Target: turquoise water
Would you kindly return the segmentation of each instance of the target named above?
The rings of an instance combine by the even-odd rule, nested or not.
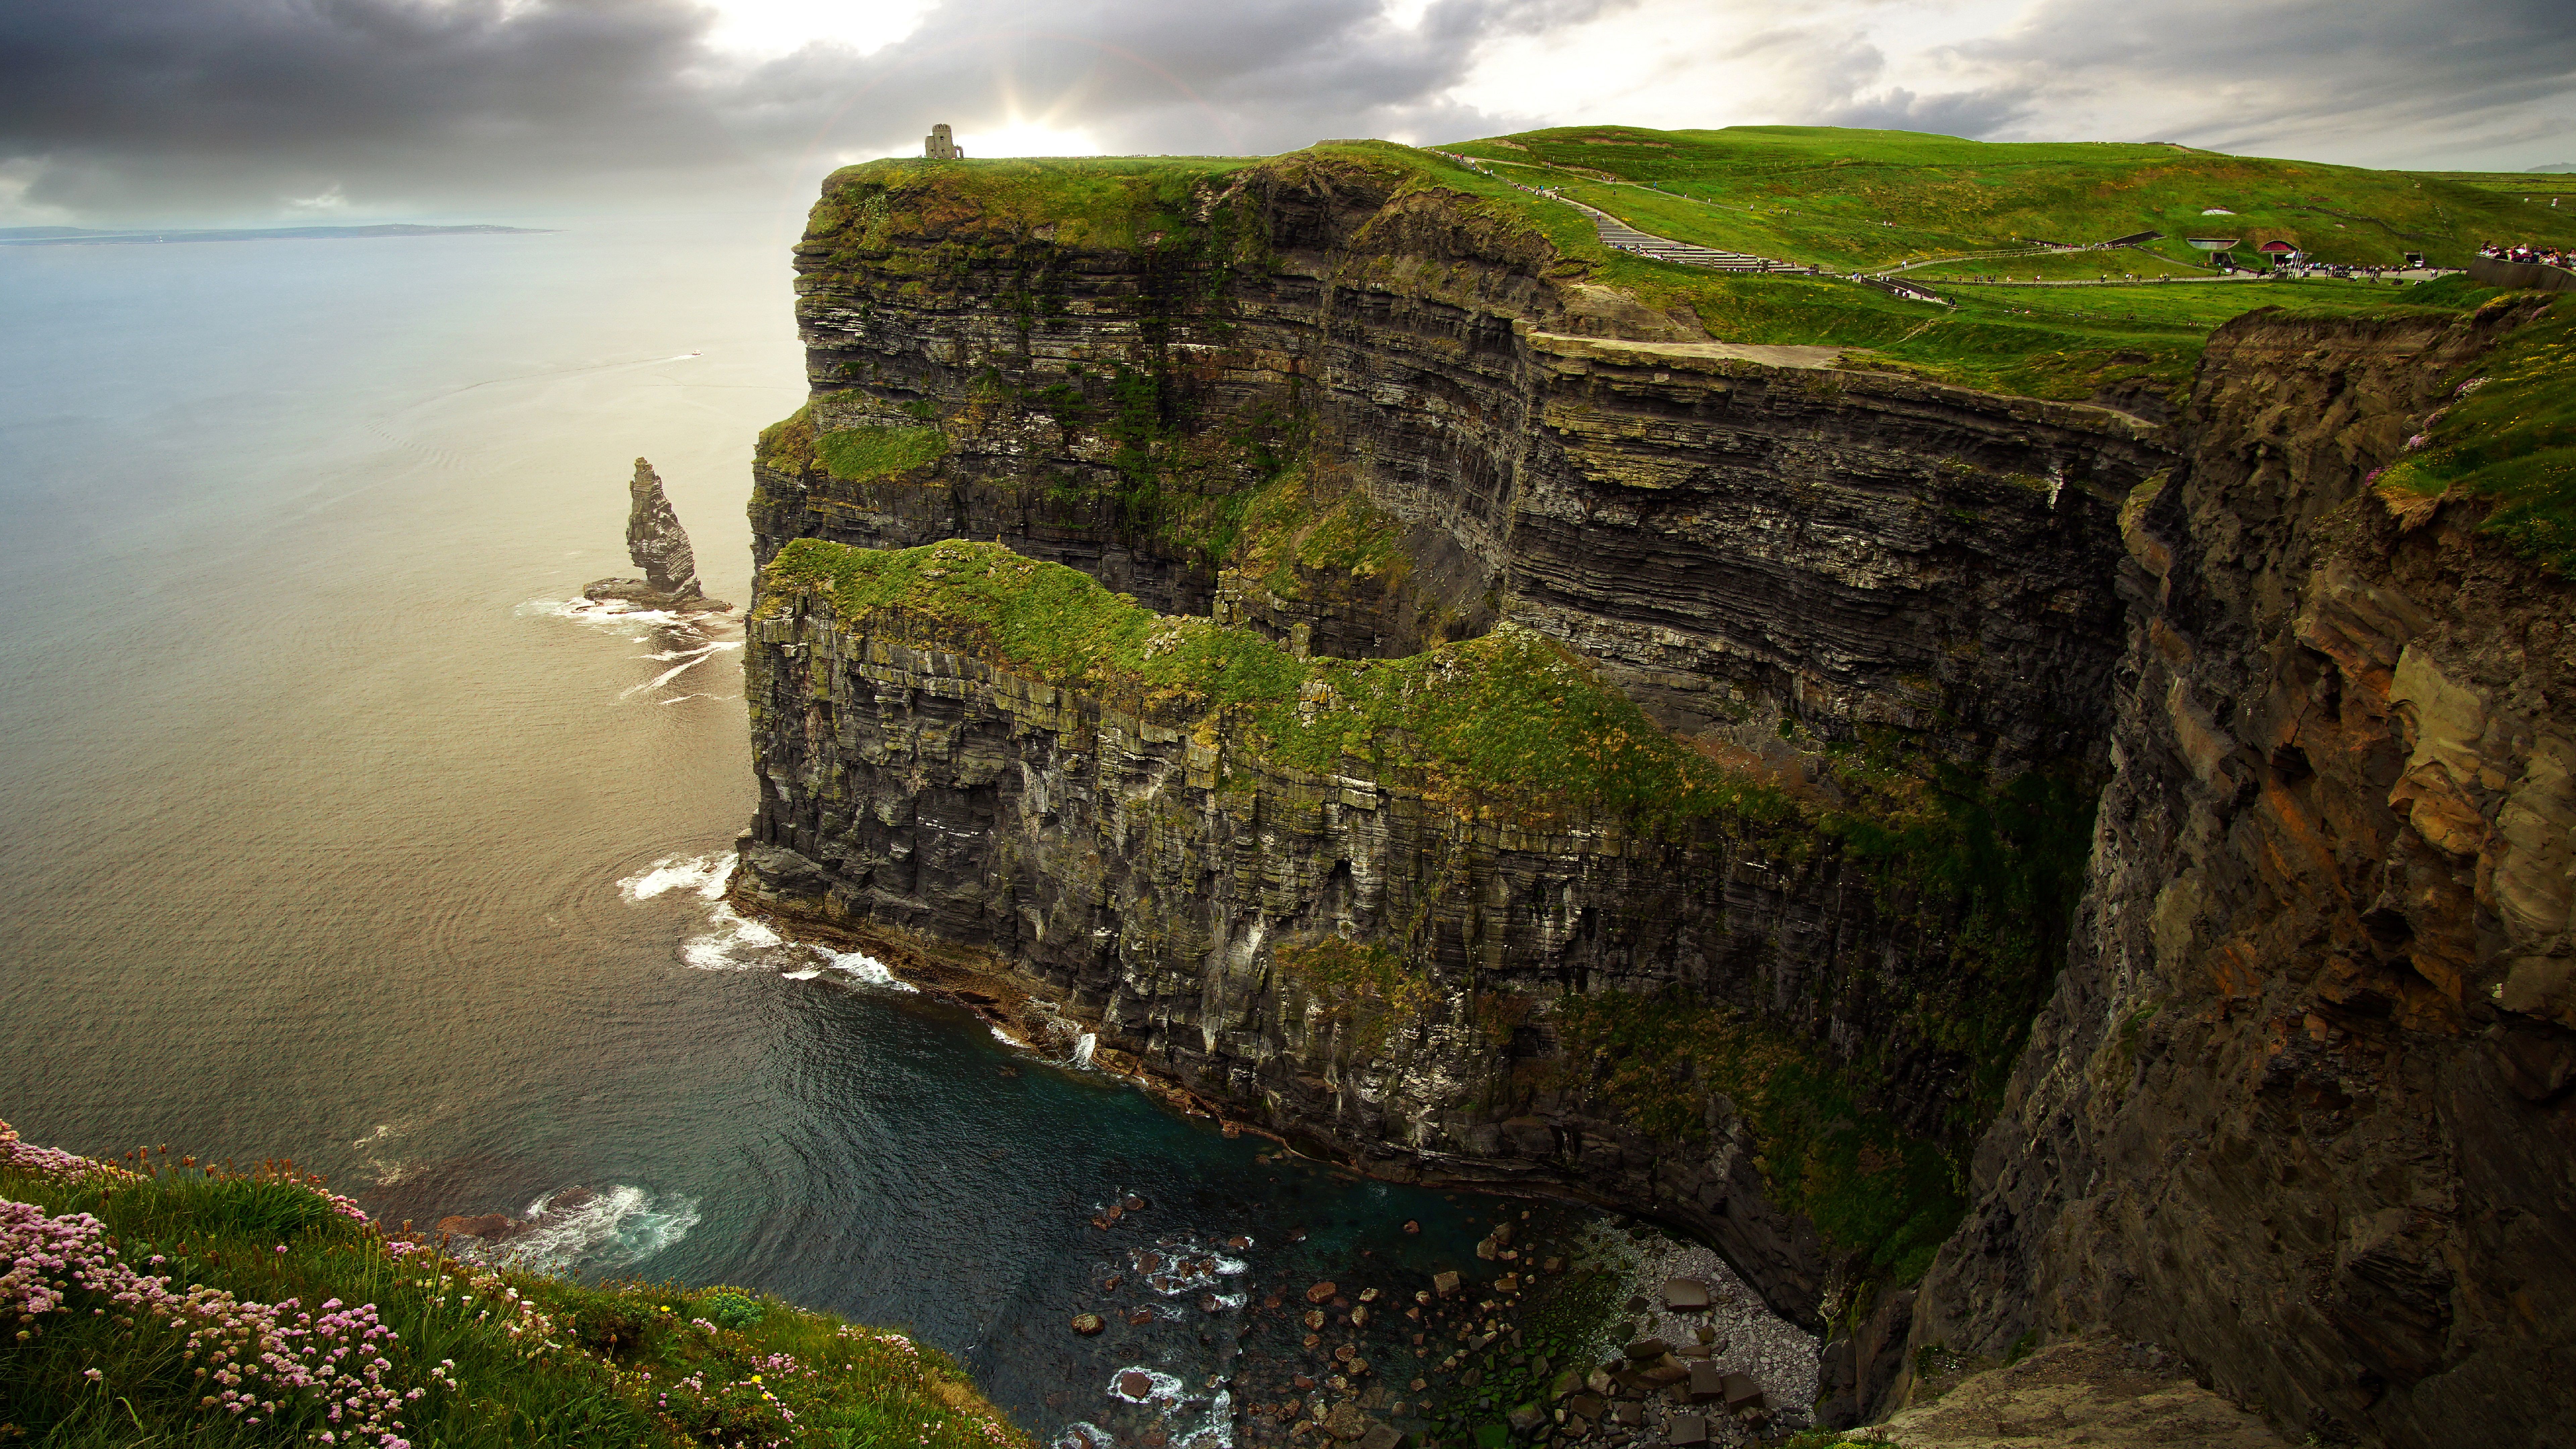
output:
[[[551,1261],[586,1271],[743,1283],[918,1332],[962,1357],[1033,1430],[1123,1421],[1103,1389],[1122,1366],[1168,1373],[1186,1402],[1155,1409],[1180,1435],[1226,1417],[1211,1385],[1271,1291],[1328,1275],[1405,1291],[1466,1254],[1492,1204],[1336,1178],[1165,1113],[1134,1092],[1010,1052],[967,1017],[729,925],[701,890],[752,808],[736,635],[568,611],[584,580],[623,572],[624,482],[638,453],[662,472],[715,595],[747,597],[746,471],[753,434],[803,400],[782,225],[774,218],[683,218],[543,236],[0,250],[0,680],[0,871],[18,900],[0,921],[0,1112],[31,1140],[94,1153],[167,1142],[218,1157],[293,1156],[394,1218],[509,1211],[574,1186],[599,1196],[545,1245]],[[1160,1241],[1235,1266],[1168,1297],[1137,1287],[1132,1253]],[[1155,1320],[1082,1341],[1065,1328],[1074,1312],[1153,1307]],[[1098,1205],[1133,1191],[1149,1206],[1105,1233],[1089,1223]]]

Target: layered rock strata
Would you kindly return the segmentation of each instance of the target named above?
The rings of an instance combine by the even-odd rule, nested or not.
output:
[[[627,539],[631,562],[645,571],[644,579],[612,578],[599,580],[586,587],[584,596],[596,600],[619,600],[647,608],[719,612],[731,609],[731,604],[705,598],[697,573],[692,547],[667,498],[662,481],[646,459],[638,457],[630,483],[630,505]]]
[[[1744,347],[1707,341],[1696,324],[1559,275],[1546,239],[1361,162],[1284,161],[1203,182],[1184,221],[1144,244],[1114,249],[1061,240],[1046,213],[942,208],[951,179],[877,165],[836,175],[799,251],[799,314],[815,390],[811,409],[762,451],[751,512],[757,564],[798,536],[883,548],[975,537],[1078,568],[1166,613],[1225,614],[1336,657],[1395,657],[1516,617],[1609,667],[1669,726],[1765,745],[1788,725],[1831,740],[1895,728],[1951,757],[2008,771],[2082,752],[2100,734],[2102,686],[2120,634],[2107,579],[2117,500],[2162,462],[2151,428],[2126,415],[1831,369],[1834,349]],[[1313,570],[1220,579],[1225,537],[1206,499],[1254,494],[1288,469],[1319,508],[1352,497],[1402,543],[1400,565],[1362,576]],[[891,474],[836,478],[813,438],[928,424],[943,434],[936,460]]]
[[[1202,179],[1183,205],[1116,231],[883,166],[837,176],[798,257],[814,402],[763,440],[751,516],[763,565],[804,537],[880,549],[970,537],[1078,568],[1151,608],[1261,631],[1290,653],[1393,660],[1474,640],[1562,647],[1706,754],[1786,792],[1794,812],[1658,832],[1597,816],[1515,827],[1428,787],[1396,734],[1322,772],[1284,765],[1243,717],[1202,697],[1115,701],[1025,667],[939,610],[844,613],[807,585],[767,583],[746,660],[763,797],[736,889],[746,904],[979,957],[1034,981],[1124,1055],[1267,1124],[1387,1173],[1555,1184],[1684,1225],[1725,1249],[1784,1313],[1832,1330],[1825,1406],[1845,1420],[1903,1403],[1928,1350],[1972,1361],[2098,1324],[2162,1345],[2279,1424],[2326,1439],[2440,1446],[2553,1422],[2564,1372],[2570,1231],[2568,913],[2567,589],[2475,533],[2477,505],[2378,500],[2364,485],[2515,313],[2334,323],[2258,316],[2223,329],[2171,434],[2120,414],[1830,369],[1830,353],[1732,347],[1571,276],[1536,235],[1362,163],[1306,158]],[[2097,781],[2111,769],[2069,969],[1999,983],[1991,918],[1856,849],[1939,801],[1990,812],[2010,780]],[[1780,1126],[1894,1122],[1910,1141],[1975,1151],[1968,1220],[1921,1283],[1847,1244],[1897,1227],[1799,1193]],[[1722,1013],[1737,1049],[1852,1094],[1796,1113],[1640,1031],[1568,1045],[1567,1024],[1604,1001]],[[1409,974],[1406,1014],[1354,1012],[1286,962],[1321,941],[1366,943]],[[1840,1140],[1845,1185],[1905,1178],[1898,1137]],[[1688,1099],[1689,1122],[1637,1110],[1641,1075]],[[2005,1092],[1973,1081],[2039,1018]],[[2016,929],[2048,938],[2055,906],[2033,903]],[[2005,856],[2002,876],[2037,877],[2045,855]],[[1339,529],[1377,547],[1307,547]]]
[[[2548,1442],[2576,1409],[2576,1006],[2568,928],[2576,834],[2576,590],[2477,532],[2486,504],[2377,495],[2367,484],[2522,308],[2488,307],[2476,319],[2314,320],[2249,316],[2219,330],[2194,391],[2185,463],[2131,506],[2123,580],[2133,618],[2113,740],[2119,770],[2107,791],[2075,950],[1975,1161],[1976,1209],[1927,1278],[1911,1322],[1913,1345],[2000,1357],[2017,1338],[2103,1324],[2185,1354],[2211,1383],[2318,1441],[2419,1445]]]

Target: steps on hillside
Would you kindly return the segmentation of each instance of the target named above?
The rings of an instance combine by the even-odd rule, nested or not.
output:
[[[1598,237],[1604,244],[1663,260],[1721,270],[1754,272],[1810,270],[1789,262],[1676,241],[1641,231],[1601,211],[1569,200],[1593,219]]]

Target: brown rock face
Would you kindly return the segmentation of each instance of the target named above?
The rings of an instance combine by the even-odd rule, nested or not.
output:
[[[2113,740],[2120,768],[2107,794],[2077,947],[1976,1162],[1977,1208],[1925,1280],[1912,1342],[1994,1357],[2024,1331],[2068,1332],[2096,1322],[2187,1355],[2222,1391],[2262,1405],[2277,1424],[2330,1441],[2436,1445],[2542,1441],[2576,1413],[2576,1046],[2566,993],[2576,691],[2576,593],[2475,532],[2483,506],[2456,502],[2394,513],[2365,483],[2509,317],[2322,323],[2256,316],[2220,329],[2191,402],[2189,458],[2130,512],[2131,637]]]
[[[738,878],[746,903],[983,957],[1039,981],[1113,1053],[1381,1173],[1575,1185],[1715,1242],[1782,1313],[1835,1332],[1826,1412],[1843,1422],[1899,1403],[1921,1348],[1999,1360],[2021,1339],[2102,1325],[2163,1346],[2297,1435],[2426,1447],[2531,1441],[2576,1416],[2575,950],[2568,937],[2576,798],[2576,597],[2478,536],[2469,504],[2386,506],[2365,483],[2510,318],[2241,319],[2215,337],[2186,416],[2167,433],[2103,409],[1993,397],[1735,347],[1563,277],[1542,241],[1368,172],[1299,163],[1211,180],[1173,232],[1119,247],[1057,244],[1052,220],[848,184],[828,194],[797,260],[813,404],[763,442],[750,512],[759,561],[801,536],[879,548],[970,537],[1075,566],[1154,607],[1254,626],[1293,652],[1394,657],[1454,638],[1538,638],[1576,653],[1703,751],[1831,803],[1824,751],[1890,739],[1987,784],[2038,769],[2103,780],[2086,894],[2063,972],[1975,1029],[2017,1032],[2046,1003],[1990,1127],[1975,1120],[1960,1059],[1924,1030],[1975,976],[1951,926],[1822,833],[1524,831],[1431,798],[1401,771],[1352,754],[1324,775],[1268,764],[1219,718],[1137,709],[1015,674],[936,626],[848,628],[816,597],[764,599],[744,660],[762,797]],[[1549,1003],[1612,993],[1720,1004],[1825,1061],[1872,1063],[1863,1106],[1974,1160],[1968,1218],[1915,1291],[1851,1295],[1857,1269],[1768,1196],[1759,1136],[1722,1093],[1697,1093],[1689,1130],[1656,1137],[1566,1073]],[[1278,485],[1290,456],[1308,502],[1391,549],[1363,569],[1291,555],[1232,571],[1192,510]],[[1413,1026],[1379,1031],[1328,1010],[1277,967],[1280,941],[1397,941],[1433,999]],[[914,467],[837,477],[818,442],[867,430],[937,436]]]
[[[627,537],[631,560],[646,572],[646,581],[653,590],[682,599],[701,594],[692,548],[667,498],[661,481],[646,459],[638,457],[630,487],[631,501]]]
[[[638,457],[630,484],[630,511],[626,536],[632,562],[646,571],[645,579],[613,578],[599,580],[586,587],[584,596],[596,600],[624,601],[640,607],[706,613],[729,611],[733,605],[705,597],[698,579],[691,546],[665,494],[663,484],[647,460]]]

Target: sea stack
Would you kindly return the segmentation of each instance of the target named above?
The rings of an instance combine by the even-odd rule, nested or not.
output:
[[[630,508],[627,537],[631,561],[646,572],[644,579],[614,578],[600,580],[586,587],[584,596],[596,600],[620,600],[645,607],[698,611],[730,611],[732,604],[706,598],[698,581],[691,544],[667,498],[661,480],[646,459],[638,457],[630,484]]]

